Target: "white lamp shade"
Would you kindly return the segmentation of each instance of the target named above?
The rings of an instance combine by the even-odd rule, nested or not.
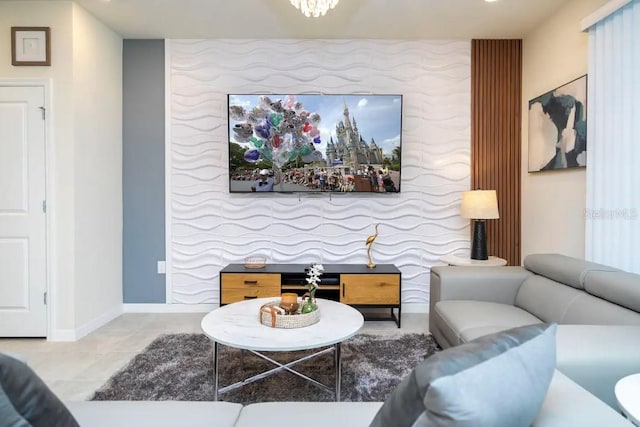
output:
[[[463,218],[474,219],[495,219],[499,218],[499,213],[498,208],[496,190],[474,190],[470,191],[462,192],[461,215]]]

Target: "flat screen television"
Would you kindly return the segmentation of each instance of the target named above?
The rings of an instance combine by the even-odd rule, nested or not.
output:
[[[231,193],[274,192],[318,192],[391,194],[400,192],[401,182],[402,95],[385,95],[228,94],[229,188]]]

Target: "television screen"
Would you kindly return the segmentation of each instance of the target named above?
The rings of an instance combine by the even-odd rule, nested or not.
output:
[[[233,193],[270,192],[358,192],[387,194],[400,192],[402,116],[402,95],[322,95],[228,94],[229,166],[229,189]]]

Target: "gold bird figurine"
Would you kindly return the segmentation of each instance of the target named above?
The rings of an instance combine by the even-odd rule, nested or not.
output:
[[[376,267],[376,264],[372,262],[371,255],[371,249],[372,245],[379,234],[378,231],[379,224],[376,224],[375,229],[375,233],[367,238],[365,244],[368,246],[367,251],[368,258],[369,262],[368,261],[367,267],[371,269]]]

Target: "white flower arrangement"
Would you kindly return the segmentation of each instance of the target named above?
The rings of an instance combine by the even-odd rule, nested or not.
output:
[[[307,275],[309,276],[306,278],[307,284],[306,286],[309,291],[311,298],[314,298],[315,292],[319,286],[320,278],[324,270],[323,264],[312,264],[309,269]]]

